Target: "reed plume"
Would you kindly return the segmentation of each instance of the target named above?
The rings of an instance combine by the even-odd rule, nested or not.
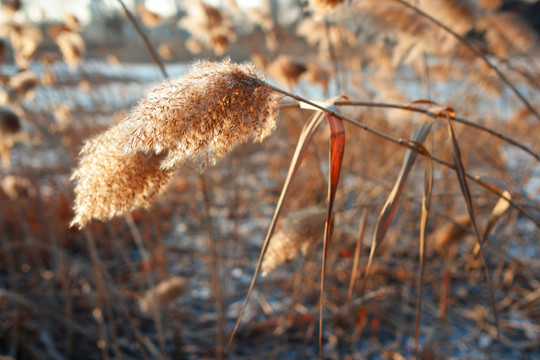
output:
[[[143,24],[147,27],[151,28],[156,27],[160,25],[162,21],[162,17],[154,12],[153,12],[146,7],[143,3],[140,3],[136,5],[136,10]]]
[[[0,186],[4,192],[10,199],[15,201],[19,201],[23,199],[35,198],[37,193],[35,188],[32,184],[28,178],[18,176],[10,175],[6,175],[0,183]]]
[[[119,124],[123,131],[130,134],[129,143],[125,150],[126,154],[144,153],[167,154],[161,164],[161,169],[170,169],[183,164],[187,160],[193,161],[200,170],[209,164],[214,165],[218,159],[229,152],[233,146],[250,138],[260,142],[274,130],[278,96],[267,86],[251,64],[239,65],[226,61],[221,63],[204,62],[196,64],[192,71],[178,81],[165,83],[153,90],[148,97],[139,103],[129,118]]]
[[[295,87],[301,75],[306,72],[307,68],[304,64],[293,60],[289,57],[285,55],[280,55],[268,66],[267,70],[269,75],[281,84],[289,89],[291,89]]]
[[[310,6],[316,14],[321,15],[323,15],[336,7],[344,2],[343,0],[312,0],[310,1],[309,2]]]
[[[178,21],[178,26],[186,30],[196,39],[207,47],[213,50],[216,55],[223,55],[227,50],[230,43],[236,41],[236,33],[233,28],[231,21],[217,8],[206,4],[201,1],[193,1],[186,5],[187,15]]]
[[[425,0],[421,2],[421,8],[427,13],[435,18],[440,20],[445,24],[451,27],[455,31],[460,34],[464,34],[473,27],[475,20],[474,8],[470,2],[461,0]]]
[[[326,210],[320,207],[314,206],[290,213],[287,217],[283,219],[280,229],[273,235],[262,265],[262,274],[265,275],[279,266],[296,258],[299,253],[306,255],[318,241],[322,241],[325,225],[325,220]]]
[[[83,228],[91,218],[105,220],[141,207],[149,207],[156,194],[162,192],[173,176],[176,169],[187,161],[194,163],[200,171],[227,154],[234,146],[251,138],[255,141],[262,141],[275,127],[278,97],[265,83],[250,64],[238,65],[225,61],[221,63],[197,63],[188,74],[176,81],[168,81],[152,90],[147,98],[140,101],[126,118],[104,133],[87,142],[82,149],[80,164],[71,177],[76,181],[75,217],[72,224]]]
[[[455,246],[464,240],[465,236],[469,234],[469,226],[471,222],[468,214],[459,215],[453,222],[450,222],[441,227],[430,236],[432,249],[441,255],[448,255],[454,250]]]
[[[352,47],[356,42],[356,36],[350,29],[345,26],[339,25],[330,25],[323,21],[312,19],[314,18],[306,18],[301,21],[298,26],[296,31],[297,35],[301,36],[312,46],[318,46],[319,55],[326,60],[332,59],[332,51],[337,55],[343,53],[343,50],[347,48],[347,46]]]
[[[538,45],[539,38],[535,31],[530,27],[516,14],[509,12],[487,14],[480,19],[478,26],[478,30],[485,32],[485,38],[488,44],[490,51],[499,57],[506,58],[522,53],[526,53]]]
[[[139,300],[139,306],[144,312],[149,313],[154,309],[158,307],[164,307],[170,304],[188,290],[189,286],[189,281],[183,277],[177,276],[172,276],[162,281],[154,287],[146,291],[144,295]]]
[[[160,160],[164,157],[153,154],[138,153],[131,156],[125,156],[123,149],[124,144],[128,141],[128,134],[122,132],[120,127],[116,126],[87,142],[83,147],[80,154],[81,158],[79,165],[72,175],[71,179],[77,182],[75,189],[76,198],[74,207],[75,217],[70,226],[78,225],[82,229],[91,218],[105,220],[120,215],[140,207],[149,207],[156,193],[161,191],[168,183],[174,172],[160,170]]]
[[[0,25],[0,36],[8,39],[12,47],[14,60],[19,68],[24,69],[29,68],[31,62],[42,39],[42,33],[40,29],[28,24],[21,24],[13,22],[11,22]]]

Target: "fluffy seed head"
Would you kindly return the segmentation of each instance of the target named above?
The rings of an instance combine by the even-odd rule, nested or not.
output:
[[[28,178],[18,177],[20,176],[6,175],[0,183],[0,186],[6,195],[12,200],[19,201],[23,199],[34,198],[36,195],[36,190]]]
[[[251,138],[255,141],[261,141],[271,133],[275,127],[278,96],[266,86],[251,64],[239,65],[226,61],[221,63],[199,63],[185,76],[177,81],[166,82],[153,90],[147,98],[141,101],[127,118],[119,124],[123,132],[129,134],[128,144],[125,148],[126,154],[143,153],[165,154],[165,158],[161,163],[162,169],[170,169],[182,164],[186,161],[192,161],[201,169],[210,164],[214,164],[221,157],[229,152],[235,145]]]
[[[319,207],[309,207],[307,208],[293,212],[283,219],[279,230],[273,235],[262,265],[262,274],[265,275],[280,265],[296,258],[300,251],[304,256],[318,241],[322,241],[324,235],[326,210]]]
[[[139,300],[139,305],[142,310],[149,313],[156,307],[163,307],[169,305],[185,292],[186,292],[189,287],[189,283],[187,279],[177,276],[173,276],[156,285],[154,288],[148,290]]]
[[[468,233],[467,229],[470,224],[470,218],[468,214],[463,214],[456,218],[454,222],[447,223],[431,235],[432,245],[433,249],[442,255],[446,255],[450,254],[452,249],[463,240]]]
[[[307,70],[306,66],[298,62],[294,61],[285,55],[279,55],[268,67],[268,73],[276,79],[280,83],[285,86],[289,88],[293,88],[297,83],[301,75]]]
[[[90,140],[83,146],[79,165],[70,178],[76,181],[75,192],[76,196],[74,205],[75,217],[70,226],[78,225],[82,229],[91,218],[105,220],[120,215],[140,207],[149,207],[156,194],[164,189],[173,175],[173,170],[166,171],[160,170],[160,161],[164,156],[154,154],[136,153],[129,156],[124,156],[123,149],[128,137],[116,126]]]
[[[342,3],[343,3],[343,0],[311,0],[310,3],[311,7],[313,8],[315,12],[319,14],[323,14],[331,10]]]
[[[171,179],[176,169],[186,161],[192,162],[201,170],[229,152],[234,146],[249,139],[260,141],[270,134],[275,127],[278,97],[260,78],[251,65],[236,65],[227,61],[218,64],[206,63],[196,64],[192,70],[181,79],[167,82],[157,87],[131,111],[129,115],[109,130],[86,143],[81,152],[80,164],[71,177],[76,181],[75,217],[72,224],[82,227],[92,218],[105,220],[141,207],[148,207],[156,194],[162,192]]]

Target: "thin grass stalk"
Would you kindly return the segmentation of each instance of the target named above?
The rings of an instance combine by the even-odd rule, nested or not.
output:
[[[424,189],[422,203],[422,210],[420,227],[419,248],[419,255],[420,271],[418,279],[417,292],[417,302],[415,330],[415,358],[418,359],[419,353],[419,338],[420,334],[421,312],[422,304],[423,286],[426,258],[426,238],[427,222],[430,210],[433,181],[433,163],[430,158],[425,158],[426,163],[425,168],[424,185]]]
[[[118,339],[117,326],[115,322],[115,317],[113,314],[112,303],[107,292],[103,288],[103,294],[105,297],[108,306],[104,306],[105,314],[108,318],[108,322],[107,322],[111,339],[110,342],[115,358],[122,358],[122,352],[121,352]]]
[[[416,6],[409,3],[403,0],[393,0],[414,11],[443,29],[454,37],[472,51],[480,58],[492,69],[496,72],[499,77],[506,85],[510,87],[515,94],[534,115],[540,120],[540,114],[524,96],[498,68],[497,66],[493,65],[489,59],[484,55],[469,41],[462,36],[458,34],[451,29],[434,18],[421,10]]]
[[[324,21],[325,29],[325,35],[327,39],[328,43],[328,48],[336,76],[337,85],[337,89],[339,92],[344,90],[341,73],[339,68],[339,62],[335,52],[335,48],[332,42],[332,39],[330,35],[330,26],[328,21],[325,17]]]
[[[105,325],[104,314],[108,317],[109,321],[111,337],[112,338],[110,344],[116,357],[122,357],[118,341],[118,339],[114,317],[112,311],[112,303],[108,295],[107,289],[102,281],[104,278],[104,268],[100,261],[96,246],[94,240],[89,231],[85,231],[86,246],[89,250],[92,262],[92,268],[97,294],[97,299],[99,312],[97,318],[95,319],[98,325],[100,336],[100,341],[104,341],[101,347],[103,359],[108,359],[109,346],[108,345],[107,327]]]
[[[509,69],[519,74],[525,78],[529,83],[529,84],[537,89],[540,89],[540,82],[525,70],[516,68],[511,64],[511,59],[517,54],[519,54],[519,50],[514,49],[513,54],[502,59],[500,59]],[[504,35],[498,30],[499,37],[509,47],[513,48],[512,42]],[[526,54],[520,54],[524,56],[528,63],[533,64],[535,60],[530,55],[525,53]],[[495,21],[491,18],[485,18],[490,24],[490,26],[495,28],[497,25]]]
[[[422,57],[422,67],[421,82],[423,86],[424,94],[425,98],[426,98],[431,101],[431,92],[432,94],[430,76],[429,72],[428,61],[426,52],[423,52]]]
[[[359,261],[363,246],[363,239],[366,225],[367,221],[367,209],[364,209],[362,213],[358,230],[357,240],[356,244],[354,257],[350,280],[349,285],[347,297],[347,302],[350,303],[352,299],[353,288],[357,278],[359,270]]]
[[[96,289],[98,292],[97,300],[97,304],[99,312],[99,317],[95,319],[98,324],[99,333],[100,341],[106,342],[100,346],[101,351],[102,359],[108,360],[108,354],[107,337],[105,325],[103,321],[103,307],[102,300],[104,296],[102,287],[102,283],[101,274],[102,276],[101,267],[99,261],[99,256],[93,239],[88,231],[85,231],[86,244],[90,254],[91,259],[93,264],[92,271],[95,283]]]
[[[131,330],[136,340],[136,343],[144,360],[149,360],[149,358],[144,350],[146,349],[151,355],[153,359],[159,358],[159,352],[139,331],[129,315],[129,312],[124,301],[124,295],[119,293],[119,292],[116,288],[106,287],[109,293],[115,296],[115,303],[128,320],[129,327]],[[99,282],[104,286],[109,283],[110,285],[114,283],[112,277],[100,260],[96,246],[91,233],[86,227],[83,231],[92,263],[92,267],[95,267],[99,273],[103,278],[104,282]]]
[[[150,261],[150,256],[143,242],[141,234],[136,225],[131,213],[127,213],[124,217],[136,244],[138,250],[142,257],[142,262],[145,263]],[[164,360],[167,356],[165,335],[162,318],[162,313],[158,306],[152,306],[152,317],[156,324],[158,338],[161,354]],[[156,289],[156,282],[150,270],[146,269],[144,271],[147,283],[150,289]],[[158,301],[156,299],[157,295],[155,291],[152,291],[151,294],[153,303],[157,305]]]
[[[111,224],[110,222],[105,222],[104,224],[108,234],[112,239],[118,250],[122,259],[126,264],[128,268],[131,275],[134,275],[138,273],[138,271],[130,260],[128,251],[124,243],[120,238],[117,233],[117,232]]]
[[[282,207],[290,190],[290,185],[298,170],[302,159],[308,144],[314,133],[322,121],[324,114],[323,112],[318,112],[312,116],[312,117],[305,126],[302,132],[293,156],[286,179],[284,184],[268,231],[262,246],[258,262],[244,302],[235,325],[231,334],[225,350],[226,353],[231,345],[235,334],[238,329],[240,322],[255,284],[257,277],[261,270],[264,257],[269,247],[271,237],[276,227],[279,216],[282,210]]]
[[[158,66],[164,78],[168,78],[168,76],[164,65],[158,53],[154,48],[150,42],[142,29],[140,25],[135,18],[128,9],[125,4],[123,0],[118,0],[123,9],[125,14],[133,25],[135,29],[143,41],[154,61]]]
[[[210,270],[210,275],[214,296],[215,305],[217,313],[217,327],[216,350],[216,358],[220,360],[224,358],[223,346],[225,334],[224,335],[225,315],[225,305],[220,281],[221,277],[220,272],[220,262],[217,249],[217,245],[211,213],[211,201],[205,177],[200,173],[199,178],[203,196],[203,200],[205,223],[205,227],[207,230],[207,236],[210,253],[210,260],[208,266]]]
[[[363,296],[373,261],[375,252],[384,239],[385,235],[391,224],[401,195],[411,169],[419,153],[407,150],[404,157],[399,175],[382,209],[376,224],[374,235],[366,268],[361,292]],[[428,135],[432,125],[431,121],[420,124],[415,124],[413,130],[411,143],[413,143],[419,148],[427,152],[423,146],[422,143]]]
[[[159,226],[157,216],[154,212],[150,212],[149,217],[149,221],[148,226],[153,228],[157,242],[157,247],[163,263],[161,269],[166,277],[170,276],[169,275],[169,270],[166,253],[165,252],[165,247],[166,249],[165,243],[163,239],[163,235]]]
[[[396,109],[421,113],[435,119],[438,118],[446,118],[446,115],[441,113],[435,113],[427,109],[428,110],[422,108],[408,105],[404,105],[385,103],[354,101],[339,101],[334,104],[337,106],[360,106],[378,108],[383,108]],[[540,161],[540,155],[533,150],[522,143],[504,134],[477,123],[471,121],[457,116],[450,116],[451,120],[477,129],[485,132],[507,142],[512,145],[518,147],[532,156],[538,161]]]
[[[474,232],[479,249],[484,271],[484,273],[487,283],[489,291],[492,309],[494,313],[494,317],[497,330],[497,337],[500,338],[500,329],[495,299],[487,264],[486,262],[481,238],[477,224],[469,188],[467,182],[465,175],[465,171],[462,163],[460,151],[454,131],[450,120],[447,119],[448,130],[449,136],[452,142],[452,146],[454,162],[456,168],[456,172],[468,213],[472,223]]]

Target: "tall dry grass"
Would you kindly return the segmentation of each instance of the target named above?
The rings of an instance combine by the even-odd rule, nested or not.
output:
[[[309,1],[309,6],[284,8],[269,0],[258,8],[244,9],[232,0],[222,7],[199,2],[175,17],[160,16],[141,6],[129,10],[140,17],[149,42],[172,60],[196,63],[184,76],[154,85],[138,101],[115,108],[107,106],[108,89],[119,80],[93,71],[96,55],[112,59],[123,72],[121,96],[130,87],[129,56],[150,58],[136,38],[106,47],[92,43],[85,28],[72,16],[51,27],[21,22],[21,16],[10,16],[0,29],[7,43],[2,64],[3,106],[20,109],[21,132],[9,142],[11,167],[0,166],[0,355],[15,359],[54,358],[318,358],[431,358],[535,358],[538,348],[538,188],[537,116],[538,92],[537,34],[522,10],[502,8],[499,1],[417,1],[419,12],[396,1]],[[316,108],[343,121],[347,139],[333,211],[333,231],[324,256],[322,250],[327,209],[329,138],[338,136],[323,121],[306,145],[261,266],[265,276],[258,279],[226,356],[223,344],[238,319],[259,252],[303,128]],[[413,126],[427,120],[433,123],[426,141],[410,141]],[[486,263],[482,260],[466,201],[471,201]],[[322,257],[327,255],[323,307],[319,314]],[[209,61],[198,62],[182,52],[184,43]],[[421,153],[414,162],[404,161],[407,149]],[[83,92],[94,106],[89,108],[76,102]],[[433,166],[433,188],[426,184],[429,164]],[[495,301],[492,305],[484,270],[488,272]],[[260,70],[242,62],[253,56]],[[469,194],[464,199],[462,178],[466,178]],[[509,86],[508,81],[529,103],[524,103]],[[456,174],[458,157],[466,172]],[[419,246],[421,232],[426,233],[424,247]],[[190,34],[183,40],[178,25]],[[8,4],[10,14],[22,10]],[[322,334],[316,329],[322,316]],[[326,103],[335,95],[347,96]]]

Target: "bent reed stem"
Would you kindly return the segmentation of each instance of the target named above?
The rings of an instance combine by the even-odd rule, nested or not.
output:
[[[358,106],[376,108],[394,109],[420,113],[435,119],[440,118],[446,118],[446,113],[434,113],[428,109],[424,109],[419,107],[389,103],[358,101],[338,101],[333,104],[339,106]],[[463,118],[450,115],[450,120],[469,126],[488,133],[521,149],[532,156],[538,161],[540,161],[540,154],[536,153],[534,150],[520,142],[512,138],[485,126]],[[297,108],[301,106],[297,104],[288,104],[279,107],[282,109],[289,108]]]
[[[409,141],[401,138],[396,138],[379,130],[373,128],[357,120],[341,114],[300,96],[294,94],[267,83],[265,83],[267,87],[286,96],[324,112],[357,126],[383,139],[394,143],[405,148],[410,149],[425,157],[427,157],[440,164],[455,171],[456,169],[455,165],[444,160],[425,151]],[[489,191],[507,200],[511,205],[536,224],[540,229],[540,220],[531,215],[526,209],[502,192],[489,185],[478,176],[473,175],[468,172],[465,172],[465,176],[477,184]],[[412,110],[406,107],[403,107],[404,110]]]

